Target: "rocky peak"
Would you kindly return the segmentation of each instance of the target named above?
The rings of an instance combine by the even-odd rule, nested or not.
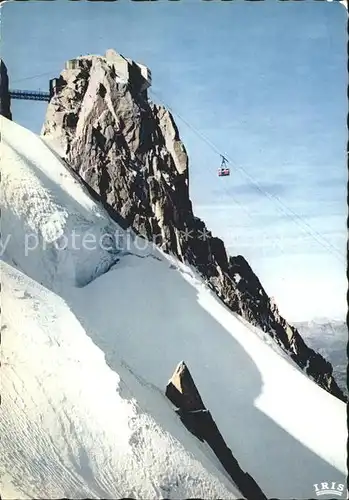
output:
[[[271,335],[283,350],[322,387],[340,399],[346,400],[332,374],[332,366],[322,357],[307,346],[296,329],[281,317],[274,302],[269,299],[256,275],[243,256],[228,256],[223,242],[208,231],[204,223],[194,215],[189,195],[188,176],[188,157],[171,113],[163,107],[152,103],[148,100],[147,91],[151,82],[150,72],[145,66],[135,63],[112,51],[107,51],[106,56],[88,56],[69,61],[59,77],[60,84],[48,107],[46,118],[42,133],[46,140],[51,142],[68,163],[91,188],[105,205],[123,217],[125,224],[161,247],[164,251],[172,253],[195,267],[207,284],[230,309]]]
[[[10,105],[9,80],[6,66],[0,58],[0,114],[8,119],[12,120],[12,116],[10,106]]]

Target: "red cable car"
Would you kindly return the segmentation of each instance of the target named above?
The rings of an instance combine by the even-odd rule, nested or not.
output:
[[[218,170],[218,176],[221,177],[229,176],[230,174],[230,170],[227,166],[226,168],[226,164],[228,161],[225,157],[221,155],[222,161],[220,168]]]

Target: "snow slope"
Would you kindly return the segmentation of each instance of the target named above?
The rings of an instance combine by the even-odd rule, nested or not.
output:
[[[110,253],[98,247],[93,251],[90,238],[88,250],[83,246],[71,248],[71,231],[82,234],[87,231],[99,238],[102,227],[107,235],[118,229],[68,174],[64,166],[57,161],[40,139],[15,124],[2,120],[3,191],[2,198],[4,262],[2,266],[2,358],[4,364],[2,382],[3,395],[0,422],[2,441],[0,468],[3,498],[123,498],[179,498],[192,497],[237,498],[241,496],[233,485],[207,457],[202,446],[182,425],[163,393],[141,381],[129,369],[115,352],[115,369],[111,370],[106,364],[104,354],[94,344],[57,292],[74,285],[81,286],[80,278],[87,282],[110,266],[121,253],[115,245]],[[44,240],[47,225],[46,212],[53,213],[58,206],[66,215],[52,228],[60,238],[57,242]],[[23,247],[28,233],[32,238],[26,252]],[[30,158],[24,157],[28,149]]]
[[[5,498],[159,498],[185,498],[189,497],[238,498],[237,491],[206,457],[195,442],[195,438],[187,433],[161,393],[135,377],[115,355],[115,371],[106,366],[104,355],[93,343],[62,299],[4,263],[2,272],[4,317],[3,322],[3,405],[0,426],[2,440],[1,477],[5,477],[2,490]]]
[[[346,417],[344,404],[320,388],[263,340],[263,336],[225,308],[190,269],[136,237],[126,245],[121,242],[122,231],[90,197],[64,166],[38,137],[15,124],[2,119],[4,165],[2,199],[4,259],[3,272],[3,314],[2,355],[4,360],[3,409],[0,419],[0,432],[4,437],[0,465],[7,497],[115,498],[125,496],[137,498],[235,498],[241,496],[226,475],[212,453],[183,427],[164,395],[166,383],[181,359],[187,363],[204,401],[242,468],[251,474],[268,497],[283,498],[313,498],[315,483],[338,481],[344,483],[346,471]],[[87,236],[90,245],[76,244],[71,235]],[[107,235],[108,249],[99,244],[102,235]],[[31,239],[26,252],[22,249],[29,234]]]

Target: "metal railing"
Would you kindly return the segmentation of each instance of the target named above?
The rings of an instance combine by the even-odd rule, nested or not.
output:
[[[42,91],[24,90],[10,90],[9,92],[11,100],[12,99],[33,100],[40,101],[44,101],[49,102],[51,97],[49,92]]]

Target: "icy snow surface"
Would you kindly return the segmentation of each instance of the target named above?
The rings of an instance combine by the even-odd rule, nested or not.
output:
[[[133,236],[126,248],[120,241],[121,230],[93,200],[65,166],[40,138],[2,117],[2,191],[2,313],[2,409],[0,417],[1,448],[0,467],[3,498],[121,498],[237,498],[241,496],[210,450],[184,428],[164,394],[167,382],[181,359],[187,363],[203,399],[242,468],[251,474],[269,498],[314,498],[314,483],[338,481],[345,484],[347,435],[345,405],[319,387],[295,367],[266,336],[233,314],[207,289],[193,270]],[[102,238],[108,245],[92,244]]]

